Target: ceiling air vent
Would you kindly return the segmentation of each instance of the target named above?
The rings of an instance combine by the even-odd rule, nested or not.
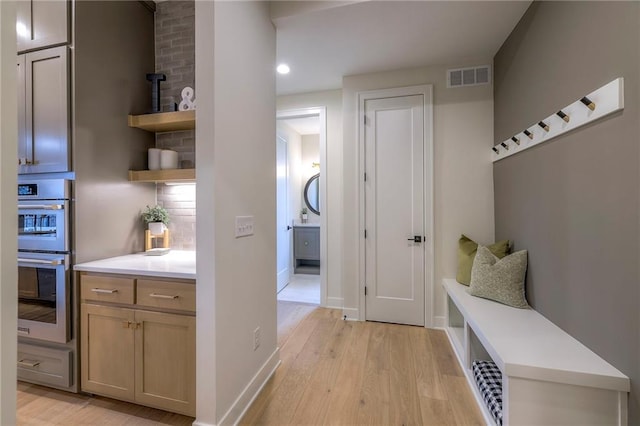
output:
[[[490,66],[479,66],[477,67],[463,68],[447,70],[447,87],[450,88],[470,86],[481,85],[490,83]]]

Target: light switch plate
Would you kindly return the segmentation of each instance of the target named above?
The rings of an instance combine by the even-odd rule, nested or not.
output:
[[[254,216],[236,216],[235,221],[235,236],[236,238],[253,235],[254,233]]]

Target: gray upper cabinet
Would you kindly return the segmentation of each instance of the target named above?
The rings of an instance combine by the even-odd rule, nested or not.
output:
[[[17,51],[20,52],[39,49],[69,43],[70,37],[69,25],[70,5],[69,1],[63,0],[33,1],[35,0],[23,0],[17,2],[16,18],[17,44]]]
[[[62,172],[69,171],[69,109],[68,50],[66,46],[32,52],[18,56],[19,84],[18,108],[19,112],[18,170],[20,174],[31,173]]]

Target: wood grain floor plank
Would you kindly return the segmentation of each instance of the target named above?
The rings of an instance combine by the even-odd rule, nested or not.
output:
[[[420,397],[420,406],[423,425],[428,426],[438,426],[454,424],[455,423],[455,419],[450,402],[445,399],[436,399],[425,397]]]
[[[330,408],[325,417],[324,423],[328,425],[335,425],[356,424],[361,403],[360,393],[364,375],[368,344],[372,328],[364,322],[349,322],[352,327],[351,337],[347,343],[336,381],[328,403]]]
[[[442,330],[430,330],[429,337],[436,361],[438,371],[440,375],[465,377],[459,365],[449,341],[444,331]]]
[[[368,322],[367,326],[372,328],[365,363],[365,370],[360,395],[360,403],[357,416],[357,424],[390,424],[389,410],[390,392],[390,324],[385,324]]]
[[[411,342],[410,329],[415,328],[421,332],[427,333],[424,328],[411,327],[398,325],[394,325],[389,328],[390,346],[390,396],[389,413],[391,424],[400,425],[419,425],[423,424],[416,380],[417,375],[415,361],[411,351]]]
[[[466,425],[484,425],[483,418],[475,401],[465,377],[444,375],[443,374],[442,379],[452,410],[455,424]]]
[[[442,400],[446,400],[446,394],[440,379],[440,373],[429,335],[433,330],[416,327],[408,328],[409,334],[410,352],[412,355],[416,371],[415,378],[419,396],[423,398]]]
[[[334,318],[335,324],[330,337],[320,357],[317,367],[311,377],[304,391],[300,402],[292,419],[292,424],[312,424],[316,422],[321,423],[325,417],[329,407],[328,403],[336,381],[348,340],[351,336],[352,329],[353,327],[351,323]]]
[[[278,387],[278,391],[274,393],[269,403],[265,405],[259,419],[255,419],[256,424],[290,424],[310,378],[318,366],[318,361],[323,350],[327,343],[336,320],[331,317],[327,309],[318,309],[306,319],[317,322],[314,329],[304,346],[291,364]]]
[[[147,407],[106,398],[69,393],[22,382],[18,382],[17,424],[21,426],[46,426],[59,425],[64,426],[75,425],[116,425],[145,426],[158,425],[185,426],[193,424],[194,418],[180,415]]]

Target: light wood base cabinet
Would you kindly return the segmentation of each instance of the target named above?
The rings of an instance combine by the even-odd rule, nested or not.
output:
[[[135,339],[134,330],[130,325],[135,322],[134,310],[89,304],[81,304],[81,364],[82,390],[94,393],[111,396],[115,398],[134,401],[134,361]]]
[[[155,312],[141,311],[136,311],[135,318],[137,326],[136,330],[135,371],[135,401],[143,404],[162,408],[167,410],[189,415],[195,415],[195,317]]]
[[[182,282],[148,280],[132,278],[128,280],[132,288],[127,290],[117,286],[108,287],[106,277],[82,274],[81,279],[82,284],[81,327],[81,382],[83,391],[136,403],[191,416],[195,416],[195,317],[188,313],[162,312],[158,307],[147,307],[149,296],[173,303],[182,310],[190,309],[191,303],[183,303],[192,296],[185,293],[185,289],[195,292],[195,285]],[[137,286],[136,302],[130,306],[96,300],[100,294],[111,296],[133,289]],[[127,281],[119,280],[119,285]],[[91,291],[98,288],[99,292]]]

